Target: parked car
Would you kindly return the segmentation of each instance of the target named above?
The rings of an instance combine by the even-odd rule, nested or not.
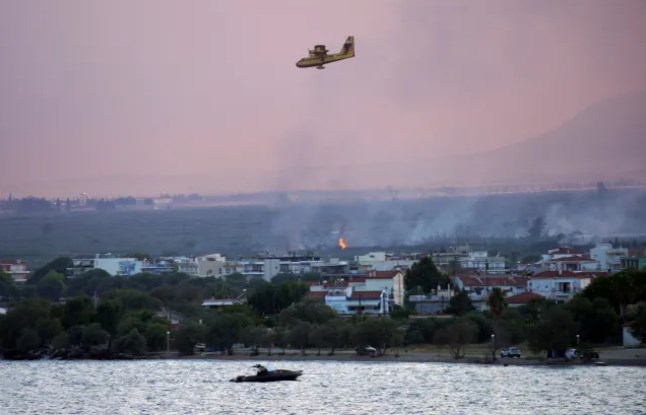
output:
[[[365,347],[360,347],[356,348],[357,354],[363,356],[376,356],[377,352],[376,348],[375,348],[371,346],[363,346]]]
[[[500,352],[500,356],[501,358],[506,357],[516,357],[520,358],[521,356],[521,351],[519,348],[515,347],[511,347],[503,349]]]
[[[599,353],[591,349],[586,349],[588,350],[581,350],[578,352],[579,356],[580,357],[585,360],[599,359]]]
[[[565,355],[566,358],[571,360],[577,358],[585,360],[599,359],[599,353],[591,349],[580,349],[570,348],[566,350]]]

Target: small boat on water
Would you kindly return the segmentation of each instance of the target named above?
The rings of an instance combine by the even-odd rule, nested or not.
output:
[[[291,381],[295,380],[302,375],[302,370],[295,371],[283,369],[269,369],[262,365],[258,364],[253,366],[256,370],[256,375],[241,375],[229,380],[233,382],[262,382],[285,381]]]

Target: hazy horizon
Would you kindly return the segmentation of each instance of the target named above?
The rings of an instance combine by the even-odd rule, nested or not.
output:
[[[269,3],[246,1],[139,1],[89,2],[66,0],[47,2],[25,0],[0,3],[0,114],[0,194],[74,195],[84,191],[94,195],[242,192],[305,189],[315,190],[381,188],[406,182],[415,187],[427,183],[427,177],[416,181],[389,164],[420,160],[438,160],[505,147],[556,129],[592,105],[614,96],[646,91],[646,1],[573,1],[553,3],[538,1],[445,2],[441,1],[276,1]],[[334,53],[348,35],[355,35],[357,57],[330,65],[324,70],[295,68],[295,63],[315,44],[323,43]],[[369,164],[383,167],[383,174],[343,174],[343,170]],[[460,165],[455,177],[476,182],[479,175]],[[518,171],[499,170],[513,177]]]

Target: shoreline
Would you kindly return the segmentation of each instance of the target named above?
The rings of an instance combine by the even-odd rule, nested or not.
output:
[[[396,355],[392,353],[377,357],[361,356],[351,353],[336,353],[330,356],[326,352],[319,355],[315,352],[304,355],[300,353],[288,353],[284,354],[274,353],[270,355],[262,354],[252,356],[248,354],[241,353],[230,355],[225,355],[218,353],[206,353],[189,356],[159,356],[163,359],[180,359],[213,360],[263,362],[269,361],[274,362],[287,361],[291,362],[306,361],[360,362],[373,363],[391,363],[395,362],[410,363],[437,363],[470,364],[498,366],[629,366],[646,367],[646,359],[609,358],[590,361],[570,360],[559,358],[552,359],[542,358],[498,358],[494,361],[482,357],[472,356],[467,356],[459,359],[455,359],[448,355],[440,355],[436,353],[414,352],[406,352]]]
[[[230,355],[219,352],[204,352],[191,355],[179,355],[177,351],[148,353],[140,356],[124,355],[93,355],[58,356],[38,355],[14,357],[1,356],[0,360],[9,361],[32,360],[58,360],[62,361],[95,360],[206,360],[262,362],[298,362],[317,361],[368,363],[440,363],[500,366],[546,366],[561,367],[584,366],[621,366],[646,367],[646,353],[628,354],[620,356],[614,355],[606,356],[602,353],[601,358],[597,360],[587,361],[558,358],[549,359],[544,357],[535,356],[520,358],[503,358],[497,357],[493,362],[490,355],[472,353],[458,359],[453,358],[450,354],[430,351],[390,351],[386,354],[381,356],[360,356],[355,351],[346,349],[338,350],[332,355],[327,351],[306,350],[306,354],[302,354],[300,350],[289,349],[274,351],[269,355],[266,350],[261,353],[252,355],[246,350],[239,350],[235,353]]]

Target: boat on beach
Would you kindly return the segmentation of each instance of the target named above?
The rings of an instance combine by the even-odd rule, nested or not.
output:
[[[256,368],[256,375],[241,375],[229,380],[233,382],[263,382],[286,381],[293,381],[303,374],[301,370],[295,371],[283,369],[271,369],[259,364],[257,364],[252,367]]]

